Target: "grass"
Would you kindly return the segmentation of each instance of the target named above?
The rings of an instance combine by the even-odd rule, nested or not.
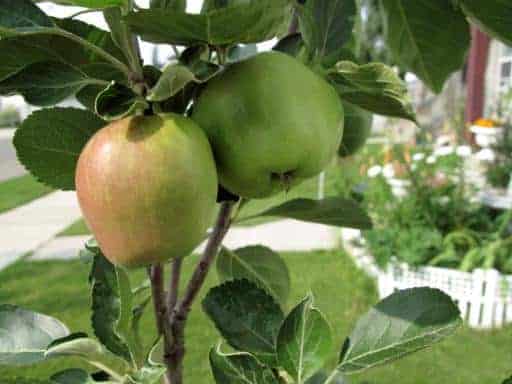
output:
[[[424,384],[439,383],[462,384],[499,384],[512,370],[512,364],[509,359],[512,342],[511,327],[499,331],[483,332],[462,329],[454,336],[429,350],[418,353],[390,366],[379,368],[367,374],[353,376],[351,383],[392,384]],[[292,291],[290,303],[297,303],[310,289],[315,293],[317,306],[324,312],[331,323],[337,346],[341,346],[342,340],[350,331],[356,320],[377,298],[374,283],[355,267],[346,255],[339,251],[319,251],[307,253],[284,253],[284,257],[290,267],[292,282]],[[0,302],[13,303],[55,316],[68,324],[72,331],[84,330],[91,334],[89,323],[89,304],[87,280],[88,266],[78,261],[46,261],[42,262],[20,262],[1,272]],[[185,378],[187,384],[213,384],[209,369],[207,355],[209,348],[219,340],[218,334],[196,303],[193,309],[187,331],[188,352],[186,361]],[[0,383],[5,384],[48,384],[47,378],[54,372],[78,365],[77,360],[61,359],[26,368],[0,368]],[[149,311],[142,320],[143,334],[147,345],[154,338],[154,328],[152,315]],[[185,261],[184,271],[188,276],[196,259],[194,255]],[[216,273],[211,273],[206,286],[216,285]],[[329,366],[334,366],[338,351],[333,351]],[[143,279],[143,271],[138,271],[131,278],[137,280]],[[202,295],[207,291],[203,288]]]
[[[14,178],[6,181],[0,182],[0,213],[4,212],[22,205],[52,192],[51,188],[40,183],[31,175],[25,175],[20,177]]]
[[[73,236],[88,235],[91,233],[87,225],[83,219],[79,219],[76,221],[57,235],[58,237],[69,236]]]
[[[306,181],[287,192],[283,192],[266,199],[250,200],[244,207],[240,215],[240,218],[252,216],[266,209],[292,199],[301,197],[304,198],[316,198],[318,193],[318,177],[314,177]],[[337,195],[339,186],[339,174],[341,171],[339,167],[333,165],[326,170],[325,185],[325,196]],[[72,236],[87,235],[91,233],[83,219],[79,219],[59,234],[58,236]],[[272,220],[268,218],[257,218],[244,221],[242,225],[253,225]]]

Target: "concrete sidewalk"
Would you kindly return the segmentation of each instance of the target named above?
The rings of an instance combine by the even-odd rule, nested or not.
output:
[[[225,246],[231,249],[258,244],[267,246],[276,251],[306,251],[322,249],[333,249],[340,246],[341,229],[291,220],[282,220],[251,227],[234,227],[228,234],[224,242]],[[57,238],[49,242],[34,252],[30,260],[63,259],[69,259],[76,258],[80,249],[82,249],[85,241],[92,236],[73,236]],[[204,248],[204,243],[194,252],[201,252]]]
[[[15,133],[16,129],[14,128],[4,128],[0,129],[0,139],[11,140],[13,137]]]
[[[17,158],[16,151],[12,143],[12,139],[15,133],[15,129],[0,129],[0,181],[4,181],[13,178],[26,174],[27,172],[23,166],[19,162]]]
[[[50,240],[57,234],[81,217],[79,206],[74,192],[65,192],[59,191],[32,201],[25,205],[0,215],[0,269],[10,264],[25,254],[39,248]]]

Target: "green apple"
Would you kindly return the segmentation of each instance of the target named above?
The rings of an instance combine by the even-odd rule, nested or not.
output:
[[[87,144],[79,158],[76,174],[76,188],[79,201],[84,217],[106,257],[115,264],[130,267],[140,267],[187,255],[201,242],[211,222],[215,208],[218,183],[212,151],[204,132],[190,119],[174,114],[163,114],[149,117],[132,117],[114,122],[97,132]]]
[[[343,102],[345,115],[344,133],[342,141],[340,145],[338,153],[340,157],[346,157],[352,155],[364,146],[371,132],[373,120],[373,114],[352,104],[347,102]]]
[[[263,198],[290,187],[321,172],[336,154],[343,134],[344,113],[342,104],[335,90],[322,78],[294,58],[279,52],[266,52],[230,66],[221,74],[208,83],[194,106],[192,117],[205,131],[211,143],[216,161],[221,184],[229,191],[246,198]]]

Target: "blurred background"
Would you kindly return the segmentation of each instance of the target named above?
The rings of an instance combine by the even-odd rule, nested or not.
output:
[[[322,175],[271,199],[252,201],[245,207],[244,214],[248,216],[274,204],[296,197],[320,198],[339,194],[358,200],[369,212],[375,223],[374,229],[364,232],[335,229],[292,221],[252,221],[234,229],[227,239],[227,246],[241,246],[261,242],[281,252],[291,268],[294,303],[311,288],[317,298],[317,305],[327,314],[339,343],[350,330],[356,318],[367,310],[370,305],[396,289],[427,285],[443,289],[457,300],[466,324],[455,336],[432,349],[371,373],[353,377],[347,382],[388,384],[455,383],[499,383],[511,373],[512,309],[512,48],[492,39],[473,27],[473,40],[464,69],[453,74],[440,94],[433,94],[421,80],[395,65],[383,42],[383,25],[375,9],[376,0],[362,0],[360,60],[380,61],[393,66],[406,83],[417,113],[419,125],[403,120],[373,116],[368,144],[351,156],[337,158]],[[77,256],[83,244],[91,235],[81,215],[73,192],[58,192],[38,182],[20,165],[11,142],[16,128],[35,108],[25,103],[21,96],[0,97],[0,302],[15,303],[52,315],[71,325],[74,330],[89,329],[87,267]],[[186,375],[187,383],[211,383],[206,354],[208,349],[218,338],[216,332],[199,309],[195,307],[188,332],[190,347]],[[0,382],[8,384],[48,383],[44,379],[64,365],[60,360],[25,369],[0,368]],[[161,67],[175,54],[171,47],[142,43],[144,62]],[[69,17],[82,9],[42,2],[40,6],[51,16]],[[78,15],[79,20],[107,29],[101,13]],[[153,319],[150,314],[142,320],[147,330],[146,341],[152,340]],[[202,0],[188,0],[189,12],[199,12]],[[252,52],[269,50],[276,42],[270,41],[252,48]],[[70,98],[62,105],[80,107],[78,101]],[[187,258],[185,269],[189,272],[196,258]],[[216,275],[212,273],[207,284],[216,284]],[[76,366],[78,362],[64,361],[65,366]],[[134,279],[143,280],[141,272],[134,275]],[[142,8],[149,1],[137,1]]]

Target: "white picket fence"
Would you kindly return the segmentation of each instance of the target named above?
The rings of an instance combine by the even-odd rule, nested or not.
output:
[[[512,275],[503,275],[495,269],[486,270],[478,269],[470,273],[451,269],[434,267],[420,267],[414,268],[404,263],[392,263],[384,270],[379,269],[364,245],[359,231],[343,229],[342,236],[344,247],[354,259],[357,265],[377,279],[379,295],[382,299],[397,290],[423,286],[427,286],[439,289],[451,296],[457,303],[463,318],[470,327],[480,329],[500,328],[505,324],[512,322]]]

